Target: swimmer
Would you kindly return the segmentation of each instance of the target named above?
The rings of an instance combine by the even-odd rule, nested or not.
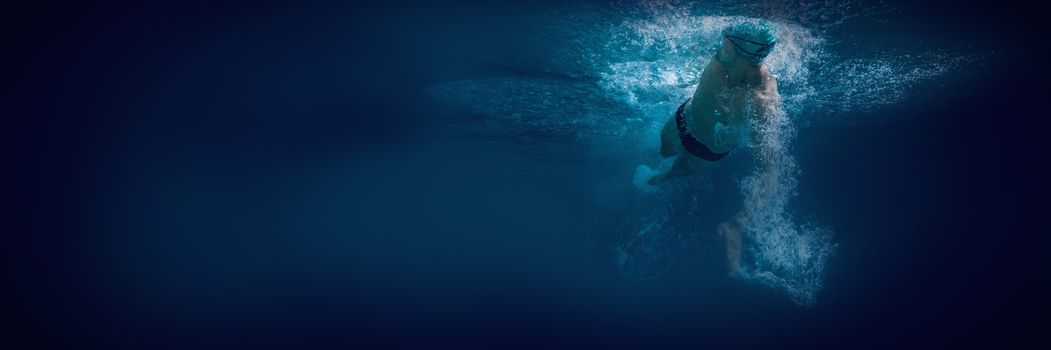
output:
[[[742,139],[750,137],[764,169],[770,169],[770,150],[763,148],[770,144],[762,141],[763,135],[749,127],[754,124],[766,124],[767,118],[783,118],[776,80],[762,64],[777,42],[769,24],[764,21],[757,24],[747,22],[724,29],[721,45],[715,56],[703,70],[697,87],[692,97],[681,104],[665,124],[660,135],[660,155],[669,163],[674,156],[674,164],[657,171],[643,165],[636,170],[635,184],[645,191],[654,191],[655,187],[670,180],[708,171],[739,145]],[[739,213],[718,228],[718,232],[726,239],[727,264],[731,274],[740,273],[741,226],[740,219],[743,214]]]

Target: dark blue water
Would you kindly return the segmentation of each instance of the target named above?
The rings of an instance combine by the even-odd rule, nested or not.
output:
[[[5,236],[9,266],[7,307],[17,348],[56,347],[474,347],[743,348],[943,347],[962,343],[1012,348],[1038,339],[1048,291],[1042,223],[1048,195],[1040,39],[1030,11],[983,4],[967,7],[875,2],[769,8],[730,4],[549,3],[526,5],[463,4],[366,6],[336,3],[293,4],[44,5],[15,11],[9,116],[12,229]],[[801,64],[786,53],[776,62],[796,132],[791,148],[801,172],[787,211],[796,229],[809,222],[829,230],[834,247],[811,301],[791,297],[782,286],[726,276],[722,241],[713,228],[743,205],[740,182],[753,168],[747,153],[734,155],[708,176],[674,183],[655,196],[641,193],[630,184],[635,165],[658,163],[652,126],[675,107],[709,46],[686,44],[716,29],[692,24],[766,14],[783,24],[785,33],[821,39],[788,46],[822,53]]]

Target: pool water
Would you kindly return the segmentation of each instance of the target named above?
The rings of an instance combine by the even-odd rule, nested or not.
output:
[[[57,348],[361,348],[796,348],[1031,347],[1048,313],[1047,229],[1046,78],[1040,11],[995,4],[817,1],[541,1],[524,3],[225,2],[24,4],[36,8],[11,10],[10,103],[11,211],[17,218],[6,243],[15,337]],[[671,181],[650,194],[632,184],[638,167],[660,168],[658,130],[696,85],[727,24],[770,20],[780,40],[765,64],[778,80],[784,113],[775,122],[755,125],[778,150],[772,172],[757,172],[751,143],[745,142],[708,173]],[[727,274],[725,244],[716,227],[743,209],[752,215],[744,223],[743,274]]]

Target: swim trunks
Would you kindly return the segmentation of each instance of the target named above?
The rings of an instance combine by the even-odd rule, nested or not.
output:
[[[687,99],[678,109],[676,113],[676,122],[680,140],[684,148],[690,153],[702,159],[714,162],[720,160],[730,153],[729,152],[717,153],[713,151],[693,136],[689,131],[685,123],[685,105],[691,101]]]

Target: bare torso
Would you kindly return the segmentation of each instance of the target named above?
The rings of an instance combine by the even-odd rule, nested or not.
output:
[[[692,135],[716,153],[728,152],[737,147],[741,140],[747,138],[751,118],[756,116],[762,100],[769,91],[776,93],[776,80],[762,67],[749,71],[737,72],[734,77],[721,62],[713,59],[703,72],[696,90],[685,111],[687,117],[686,124]],[[713,167],[715,163],[699,158],[685,151],[681,145],[674,115],[666,123],[661,133],[661,154],[666,157],[678,154],[688,157],[688,163],[692,171],[702,171]]]

